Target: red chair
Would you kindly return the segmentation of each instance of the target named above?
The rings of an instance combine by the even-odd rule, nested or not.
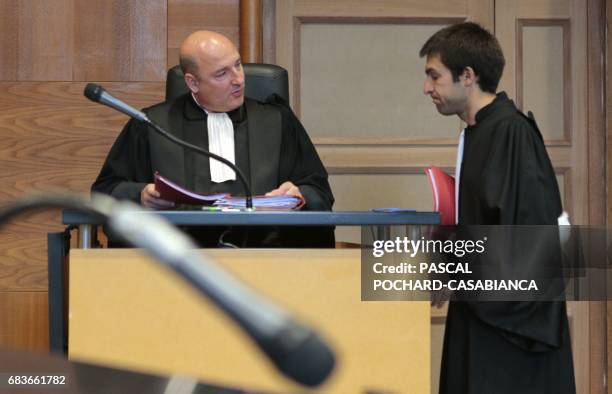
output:
[[[439,212],[441,217],[441,225],[452,225],[456,224],[455,208],[455,179],[442,170],[432,165],[430,168],[425,169],[425,172],[428,177],[432,189],[434,200],[434,211]]]

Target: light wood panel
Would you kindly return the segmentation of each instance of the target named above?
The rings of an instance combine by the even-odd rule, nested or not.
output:
[[[523,96],[533,96],[528,101],[537,101],[541,103],[551,103],[550,99],[543,97],[544,89],[537,89],[531,86],[529,91],[517,86],[524,81],[523,70],[528,68],[530,59],[523,59],[522,47],[520,43],[526,26],[540,26],[561,25],[563,29],[563,48],[568,52],[561,56],[567,61],[563,68],[563,73],[554,81],[546,80],[547,74],[540,76],[545,84],[563,86],[562,109],[557,106],[546,108],[546,112],[554,113],[564,117],[565,121],[564,141],[547,140],[553,164],[558,171],[562,167],[566,167],[565,174],[568,180],[566,192],[566,204],[564,208],[569,212],[573,224],[588,224],[588,163],[589,159],[588,148],[588,135],[591,131],[587,124],[588,105],[587,93],[587,29],[586,8],[582,1],[528,1],[508,0],[496,3],[496,35],[506,56],[506,67],[499,88],[508,92],[512,96],[519,93]],[[567,167],[555,160],[551,146],[560,151],[567,150],[564,155],[570,159]],[[551,131],[543,130],[544,135],[552,135]]]
[[[47,1],[26,0],[18,2],[18,18],[13,22],[18,33],[17,62],[17,74],[19,80],[51,80],[55,81],[72,79],[72,73],[74,49],[73,44],[74,33],[72,24],[74,17],[73,10],[74,0],[59,0]]]
[[[317,23],[323,19],[327,23],[344,23],[348,20],[357,21],[364,24],[399,23],[407,25],[425,23],[435,23],[443,20],[447,21],[451,19],[456,21],[467,19],[477,21],[488,27],[492,27],[493,2],[488,0],[469,0],[446,2],[427,2],[420,0],[399,1],[395,0],[370,1],[360,0],[323,1],[317,0],[289,0],[276,3],[276,61],[288,70],[292,92],[291,101],[295,110],[299,113],[300,105],[300,51],[302,50],[300,38],[302,26],[308,23]],[[385,68],[385,62],[391,62],[395,59],[386,59],[382,61],[381,67]],[[418,55],[415,55],[415,61],[418,61]],[[369,56],[366,52],[362,56]],[[354,64],[357,69],[359,64]]]
[[[3,1],[0,10],[2,21],[0,44],[0,79],[5,80],[36,81],[70,81],[87,80],[110,81],[164,81],[166,66],[166,0],[116,0],[97,2],[85,0],[60,0],[42,1],[32,0],[12,1]]]
[[[139,250],[71,250],[70,261],[70,357],[141,370],[183,374],[238,387],[250,387],[277,392],[361,393],[365,391],[424,394],[429,393],[429,306],[427,302],[362,302],[360,290],[360,250],[206,250],[202,252],[262,294],[272,299],[321,332],[335,351],[337,362],[333,375],[320,387],[312,391],[299,387],[278,373],[239,328],[190,286],[163,267],[154,263]]]
[[[97,175],[108,150],[128,117],[107,108],[91,102],[81,95],[85,83],[59,82],[36,83],[16,82],[2,82],[0,86],[0,188],[0,203],[5,203],[26,193],[60,189],[87,194],[91,184]],[[0,289],[23,290],[46,290],[46,232],[61,230],[59,211],[40,213],[29,213],[21,216],[0,231],[0,250],[2,254],[0,261]],[[136,107],[148,106],[162,99],[164,90],[163,83],[110,83],[105,85],[110,92]]]
[[[0,5],[0,133],[0,205],[29,192],[61,188],[74,192],[87,193],[111,145],[127,118],[110,109],[87,101],[82,95],[84,81],[104,82],[104,87],[119,98],[136,107],[144,107],[163,100],[166,66],[178,63],[178,57],[169,60],[167,53],[176,55],[178,44],[189,32],[199,29],[219,30],[238,42],[238,0],[110,0],[100,1],[78,0],[1,0]],[[46,248],[46,232],[61,230],[59,211],[24,214],[0,230],[0,290],[39,291],[43,294],[47,287]],[[5,315],[17,325],[34,329],[40,335],[18,342],[31,349],[47,344],[46,312],[42,320],[35,320],[11,307]],[[6,302],[28,307],[13,297]],[[17,339],[5,337],[7,343]]]
[[[17,56],[19,44],[18,37],[19,20],[18,19],[19,10],[18,5],[18,0],[7,0],[0,2],[0,80],[17,80]]]
[[[483,16],[487,17],[492,15],[488,7],[483,7],[483,2],[479,0],[455,0],[440,2],[428,2],[420,0],[379,0],[374,2],[366,0],[336,0],[332,2],[324,0],[290,0],[296,14],[302,16],[323,16],[328,17],[349,16],[359,16],[369,18],[392,17],[402,16],[409,17],[447,17],[453,15],[474,15],[479,17]],[[487,19],[481,22],[488,24],[491,20]]]
[[[68,80],[127,81],[165,81],[166,69],[166,35],[167,25],[166,0],[116,0],[104,1],[74,0],[74,26],[74,71]]]
[[[84,83],[7,83],[0,84],[0,160],[2,164],[0,181],[4,192],[3,199],[21,194],[26,191],[43,190],[53,187],[63,187],[76,191],[87,192],[86,186],[93,181],[110,146],[128,118],[110,109],[88,101],[82,94]],[[164,85],[160,83],[111,83],[105,85],[110,92],[136,107],[148,106],[163,99]]]
[[[179,63],[179,50],[181,42],[192,32],[198,30],[213,30],[223,34],[230,38],[239,47],[239,0],[168,0],[168,45],[167,66],[168,68]]]
[[[519,109],[526,113],[530,110],[534,113],[540,129],[544,138],[548,143],[566,145],[571,144],[571,114],[572,102],[571,98],[570,39],[570,25],[569,20],[538,20],[529,19],[518,21],[517,48],[517,66],[516,83],[517,93],[516,102]]]
[[[597,70],[588,67],[587,7],[583,1],[570,0],[556,1],[538,1],[504,0],[496,3],[496,33],[506,57],[507,66],[499,88],[518,95],[522,103],[538,103],[542,111],[557,117],[551,121],[544,121],[540,126],[551,127],[563,119],[563,141],[550,130],[543,130],[543,134],[548,137],[547,143],[549,152],[563,152],[568,159],[564,165],[565,169],[560,171],[561,162],[551,153],[552,165],[564,175],[564,207],[570,214],[572,224],[590,224],[589,205],[589,184],[598,182],[597,178],[590,178],[589,171],[590,154],[588,145],[591,137],[597,138],[598,130],[589,126],[589,94],[600,95],[596,86],[594,91],[589,92],[588,75]],[[571,319],[571,332],[577,390],[581,393],[600,393],[603,386],[602,362],[596,350],[601,347],[602,336],[596,333],[601,330],[600,314],[596,305],[586,302],[569,303]],[[528,36],[524,33],[532,29],[550,33],[550,26],[561,26],[561,35],[553,36],[550,44],[538,43],[543,50],[530,54],[525,51],[526,45],[521,45],[521,39]],[[553,64],[541,70],[539,84],[529,83],[524,74],[534,71],[540,61],[562,63],[563,68],[555,74]],[[544,49],[556,45],[564,49],[552,54]],[[546,95],[556,91],[559,96],[553,99]],[[596,49],[592,56],[595,60],[601,52]]]
[[[47,351],[49,346],[48,333],[48,304],[46,292],[10,292],[0,291],[0,333],[0,346],[5,346],[25,348],[38,351]]]
[[[375,149],[365,146],[340,146],[326,145],[317,147],[320,156],[328,170],[335,173],[346,173],[365,172],[379,172],[383,171],[388,172],[422,173],[424,167],[432,165],[454,169],[456,161],[456,146],[426,145],[415,144],[410,146],[379,146]],[[558,173],[565,175],[572,164],[571,152],[567,148],[553,147],[547,149]]]
[[[445,117],[438,114],[429,97],[423,94],[423,60],[419,58],[419,51],[425,41],[438,30],[454,22],[460,22],[462,18],[402,19],[398,18],[390,21],[374,19],[359,20],[352,18],[339,20],[332,18],[310,19],[302,18],[299,27],[299,49],[299,85],[294,90],[299,96],[299,112],[303,123],[313,140],[320,144],[405,145],[422,140],[435,142],[451,140],[454,144],[461,128],[460,120],[456,117]]]

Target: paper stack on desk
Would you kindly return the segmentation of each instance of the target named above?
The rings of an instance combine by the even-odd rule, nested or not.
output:
[[[253,197],[253,207],[257,210],[295,210],[301,208],[304,204],[304,200],[298,197],[285,195],[281,196],[257,196]],[[223,208],[233,208],[244,209],[246,204],[244,197],[224,196],[226,197],[221,198],[214,202],[214,205]]]
[[[155,176],[155,188],[160,194],[160,198],[180,204],[212,206],[213,205],[222,208],[229,208],[244,209],[246,205],[245,201],[245,197],[235,196],[228,194],[217,194],[205,195],[194,192],[184,188],[164,177],[156,171]],[[257,210],[293,210],[301,208],[304,204],[304,200],[300,197],[288,196],[257,196],[253,197],[253,207]]]

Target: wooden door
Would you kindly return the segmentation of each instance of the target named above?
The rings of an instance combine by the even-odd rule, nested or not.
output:
[[[587,1],[578,0],[497,0],[496,5],[495,33],[503,49],[507,62],[500,88],[508,92],[524,112],[533,111],[543,135],[559,181],[565,210],[569,212],[572,224],[598,224],[597,219],[590,215],[592,204],[599,204],[589,193],[593,175],[589,173],[589,160],[596,152],[589,151],[589,140],[595,138],[598,131],[589,127],[590,112],[596,109],[589,107],[590,88],[597,88],[589,85]],[[602,331],[597,302],[568,302],[577,389],[579,393],[596,393],[603,389],[604,377],[595,373],[601,367],[593,356],[597,353],[598,333]]]
[[[578,0],[472,0],[445,2],[414,0],[396,1],[324,0],[286,0],[276,2],[275,62],[289,70],[292,104],[312,138],[330,174],[330,181],[336,197],[335,210],[361,210],[384,206],[395,206],[429,210],[432,206],[430,189],[422,169],[432,164],[454,172],[457,137],[462,126],[456,117],[441,117],[422,92],[424,59],[418,57],[419,48],[431,34],[445,25],[466,20],[476,21],[497,35],[508,63],[500,85],[524,110],[533,110],[540,126],[558,178],[565,207],[575,224],[593,223],[600,201],[591,193],[597,172],[593,170],[593,162],[604,158],[593,154],[600,131],[588,127],[595,111],[587,102],[598,94],[587,64],[589,57],[587,30],[587,2]],[[580,393],[597,392],[603,388],[603,378],[593,354],[600,328],[598,307],[582,302],[569,305],[577,384]],[[432,392],[436,392],[445,310],[432,310]],[[358,230],[337,229],[338,241],[360,242]],[[590,8],[598,1],[589,1]]]

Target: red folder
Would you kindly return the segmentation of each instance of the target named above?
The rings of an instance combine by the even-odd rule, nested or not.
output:
[[[455,208],[455,179],[440,169],[432,165],[430,168],[425,169],[425,172],[428,177],[432,189],[434,200],[434,211],[439,212],[441,217],[441,225],[452,225],[456,224]]]
[[[159,172],[155,172],[154,176],[155,188],[160,194],[160,198],[165,200],[183,204],[198,205],[211,205],[216,201],[221,198],[228,196],[228,194],[202,195],[186,189],[180,186],[159,174]]]

